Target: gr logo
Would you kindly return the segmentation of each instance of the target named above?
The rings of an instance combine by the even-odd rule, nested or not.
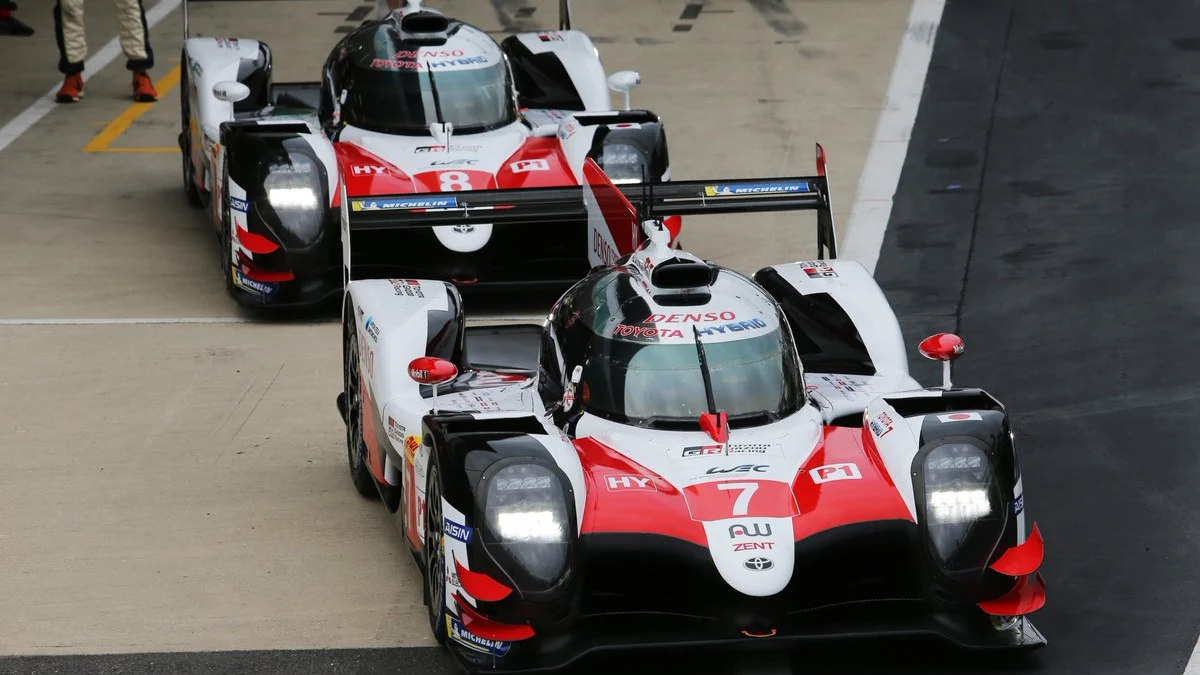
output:
[[[745,536],[751,537],[768,536],[772,535],[772,529],[769,523],[765,523],[761,524],[752,522],[749,526],[740,522],[729,527],[728,531],[730,537]]]

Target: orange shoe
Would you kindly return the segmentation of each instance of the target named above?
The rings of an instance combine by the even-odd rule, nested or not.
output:
[[[132,87],[134,100],[138,102],[155,102],[158,98],[158,94],[152,83],[148,74],[144,71],[138,71],[133,74]]]
[[[62,86],[56,96],[56,101],[62,103],[78,102],[83,95],[84,83],[81,73],[67,75]]]

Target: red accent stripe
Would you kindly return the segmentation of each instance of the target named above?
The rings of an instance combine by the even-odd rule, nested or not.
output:
[[[456,571],[460,584],[468,595],[478,600],[486,602],[497,602],[507,597],[512,593],[511,589],[483,573],[472,571],[463,566],[455,556],[454,561]]]
[[[825,427],[822,442],[795,478],[793,487],[802,516],[794,519],[795,539],[799,540],[835,527],[862,522],[889,520],[913,520],[911,513],[896,489],[879,456],[869,430],[839,427]],[[852,477],[856,470],[859,477]]]
[[[1033,574],[1021,578],[1013,589],[1003,597],[994,600],[977,603],[985,613],[996,616],[1019,616],[1032,613],[1042,608],[1046,600],[1046,585],[1040,574]]]
[[[680,492],[659,475],[593,438],[587,437],[574,441],[587,482],[587,495],[581,526],[581,534],[601,532],[632,532],[663,535],[706,546],[706,537],[702,524],[692,518]],[[609,489],[608,478],[623,482],[617,489]],[[641,486],[635,479],[642,479],[646,482]]]
[[[1044,554],[1044,546],[1042,537],[1035,522],[1029,536],[1023,544],[1009,548],[990,568],[1002,574],[1016,577],[1031,574],[1039,568],[1043,560]]]
[[[618,257],[632,252],[641,242],[641,233],[636,211],[625,196],[615,186],[594,160],[587,158],[583,166],[584,179],[591,187],[617,250]]]
[[[237,227],[235,231],[238,242],[253,254],[260,255],[270,254],[280,248],[280,245],[263,235],[251,232],[241,227]]]
[[[486,639],[498,641],[518,641],[532,638],[535,633],[531,626],[523,624],[507,624],[488,619],[481,614],[458,593],[454,593],[454,599],[458,607],[463,625],[473,634]]]
[[[239,266],[243,274],[252,279],[264,282],[280,282],[293,280],[295,277],[293,273],[289,271],[276,271],[270,270],[257,266],[242,251],[238,251],[239,261]]]
[[[362,434],[367,450],[367,463],[369,471],[378,482],[385,482],[383,474],[383,458],[375,424],[373,399],[367,386],[366,380],[360,369],[359,376],[359,385],[362,398]]]

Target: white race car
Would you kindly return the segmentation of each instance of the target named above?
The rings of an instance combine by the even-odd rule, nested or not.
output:
[[[240,303],[258,306],[315,305],[342,293],[337,221],[339,185],[350,198],[388,196],[356,202],[356,208],[385,210],[418,206],[441,209],[471,202],[469,195],[428,198],[427,193],[581,185],[587,158],[618,184],[668,181],[669,163],[662,121],[653,112],[629,109],[629,90],[641,82],[638,73],[626,70],[606,76],[596,48],[584,33],[570,29],[570,9],[562,2],[561,30],[513,35],[498,44],[482,30],[412,2],[347,34],[331,49],[319,82],[274,83],[271,50],[261,41],[233,38],[188,38],[184,46],[180,137],[184,187],[191,205],[210,208],[228,289]],[[394,276],[422,276],[493,287],[535,285],[568,286],[595,264],[610,262],[614,246],[598,247],[580,219],[548,222],[544,219],[495,232],[489,223],[408,230],[361,243],[360,252],[374,251],[375,260],[359,262]],[[625,110],[612,110],[610,89],[625,93]],[[668,226],[677,234],[679,218],[668,218]]]
[[[467,670],[511,672],[559,667],[595,650],[721,644],[769,647],[823,638],[932,635],[972,648],[1024,649],[1046,643],[1027,616],[1045,603],[1041,534],[1028,528],[1020,470],[1005,408],[984,390],[952,387],[949,368],[964,344],[956,335],[938,334],[920,343],[921,354],[946,362],[943,388],[924,388],[910,376],[898,321],[871,275],[857,262],[836,260],[827,182],[819,150],[818,176],[657,186],[638,213],[611,182],[542,191],[532,198],[494,193],[496,210],[442,212],[443,222],[495,219],[497,229],[544,212],[582,210],[604,231],[639,225],[640,242],[610,265],[598,266],[563,295],[540,326],[468,327],[457,287],[437,280],[379,279],[355,265],[354,249],[362,229],[419,227],[428,213],[343,211],[348,281],[343,313],[344,391],[339,395],[352,480],[362,495],[382,498],[423,574],[430,629]],[[669,246],[670,235],[654,213],[712,213],[816,208],[821,259],[768,266],[750,278]]]

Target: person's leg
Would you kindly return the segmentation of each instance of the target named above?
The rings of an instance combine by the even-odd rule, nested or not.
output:
[[[15,3],[0,1],[0,35],[23,36],[30,36],[35,33],[34,29],[14,17],[13,13],[16,8]]]
[[[63,84],[55,99],[60,102],[76,102],[83,96],[83,81],[82,74],[87,51],[84,23],[84,0],[57,0],[53,12],[55,23],[56,40],[60,54],[59,69],[66,77]]]
[[[134,99],[140,102],[149,102],[157,100],[158,95],[147,73],[154,65],[154,54],[150,43],[149,32],[146,22],[143,0],[116,0],[118,15],[121,47],[127,59],[127,69],[133,72],[132,90]]]

